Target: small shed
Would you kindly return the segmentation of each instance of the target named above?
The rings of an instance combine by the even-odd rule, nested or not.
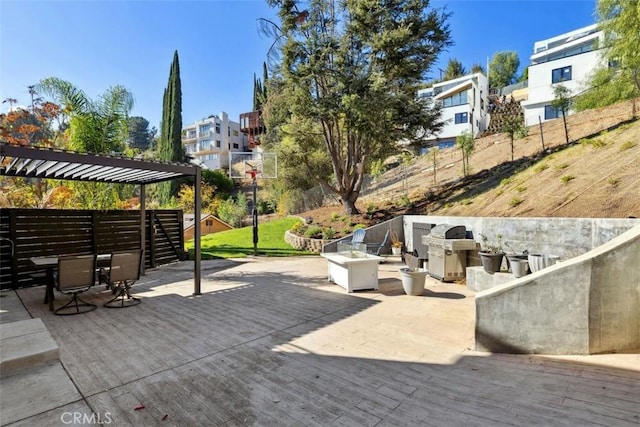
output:
[[[206,214],[201,214],[200,224],[201,234],[202,236],[222,231],[233,229],[231,225],[223,221],[214,215],[205,213]],[[184,239],[186,241],[194,238],[195,230],[195,215],[193,214],[183,213]]]

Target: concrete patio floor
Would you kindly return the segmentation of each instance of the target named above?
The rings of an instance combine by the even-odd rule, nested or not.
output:
[[[202,296],[193,296],[192,261],[149,270],[133,289],[144,303],[126,309],[108,309],[101,306],[111,295],[101,287],[94,287],[85,298],[101,305],[96,311],[76,316],[54,316],[43,302],[43,287],[17,290],[13,305],[4,302],[13,298],[1,298],[0,323],[39,317],[59,346],[60,361],[0,379],[0,425],[76,425],[68,422],[77,416],[78,424],[129,425],[221,426],[252,425],[452,426],[463,425],[599,425],[616,426],[640,424],[640,354],[547,357],[474,352],[474,294],[463,285],[442,283],[428,277],[425,293],[420,297],[403,295],[398,270],[403,265],[392,257],[379,268],[380,290],[348,294],[340,287],[326,281],[326,260],[319,257],[259,258],[203,262]]]

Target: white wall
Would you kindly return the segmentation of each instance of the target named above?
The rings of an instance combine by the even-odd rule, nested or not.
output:
[[[589,77],[597,68],[604,65],[601,56],[602,50],[596,50],[552,60],[546,60],[550,57],[556,57],[564,52],[571,51],[578,46],[591,43],[603,37],[603,32],[589,33],[595,31],[596,26],[592,25],[542,41],[536,42],[534,46],[534,53],[531,57],[531,64],[528,69],[528,99],[521,102],[524,112],[526,126],[536,125],[540,119],[545,122],[545,106],[550,105],[554,98],[554,87],[561,84],[570,90],[571,95],[576,95],[584,90]],[[556,83],[552,83],[552,70],[571,66],[571,80]],[[553,42],[560,42],[567,39],[566,43],[547,49],[546,46]],[[580,34],[588,34],[582,38]],[[535,54],[535,50],[541,51]]]

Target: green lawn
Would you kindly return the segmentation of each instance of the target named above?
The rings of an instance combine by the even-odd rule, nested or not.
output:
[[[252,226],[240,228],[207,235],[201,238],[201,259],[226,258],[240,258],[254,254]],[[296,218],[284,218],[260,224],[258,228],[258,255],[280,257],[284,256],[313,255],[312,252],[296,250],[284,241],[284,233],[300,220]],[[185,245],[192,260],[194,248],[193,240],[189,240]]]

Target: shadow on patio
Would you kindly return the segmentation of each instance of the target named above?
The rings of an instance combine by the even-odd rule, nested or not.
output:
[[[458,425],[538,424],[553,425],[636,425],[640,420],[640,372],[535,356],[495,355],[472,352],[474,308],[473,293],[458,285],[429,281],[423,297],[403,296],[396,265],[381,265],[381,290],[348,294],[326,281],[326,264],[320,258],[294,258],[279,260],[256,260],[203,271],[202,296],[192,297],[191,273],[184,265],[152,270],[135,286],[134,293],[144,299],[141,305],[124,309],[102,308],[80,316],[56,317],[42,304],[43,288],[19,289],[18,294],[33,317],[40,317],[60,346],[60,360],[91,411],[120,425]],[[59,425],[61,414],[78,401],[21,421],[25,424],[47,421]],[[89,296],[97,302],[106,301],[109,293],[97,288]]]

